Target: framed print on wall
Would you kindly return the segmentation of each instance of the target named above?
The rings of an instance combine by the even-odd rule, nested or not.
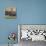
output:
[[[39,25],[41,24],[19,24],[18,27],[18,37],[19,39],[18,40],[20,44],[20,46],[25,46],[23,45],[27,46],[25,45],[31,46],[31,45],[34,41],[36,43],[37,42],[41,42],[45,41],[46,43],[46,25],[44,24]],[[31,42],[32,42],[32,43],[31,44]]]
[[[18,26],[18,34],[20,31],[20,35],[19,39],[20,37],[20,41],[24,39],[26,40],[37,41],[46,41],[46,25],[37,25],[25,24],[21,24],[19,25]]]
[[[16,19],[16,7],[7,7],[9,8],[5,8],[5,18],[10,19]]]

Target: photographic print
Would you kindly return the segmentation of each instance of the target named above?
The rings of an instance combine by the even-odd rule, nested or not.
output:
[[[31,42],[38,42],[36,43],[41,42],[46,42],[46,25],[33,25],[25,24],[22,24],[18,25],[18,32],[19,30],[18,34],[20,31],[20,36],[19,34],[20,38],[19,36],[20,41],[19,39],[20,45],[22,45],[23,46],[27,44],[30,46],[31,44]]]
[[[14,7],[8,7],[10,8],[5,8],[5,17],[8,19],[16,19],[16,8]]]

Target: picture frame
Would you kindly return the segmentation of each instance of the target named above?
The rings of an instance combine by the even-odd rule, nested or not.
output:
[[[16,7],[7,7],[9,8],[5,8],[5,18],[8,19],[16,19]]]

